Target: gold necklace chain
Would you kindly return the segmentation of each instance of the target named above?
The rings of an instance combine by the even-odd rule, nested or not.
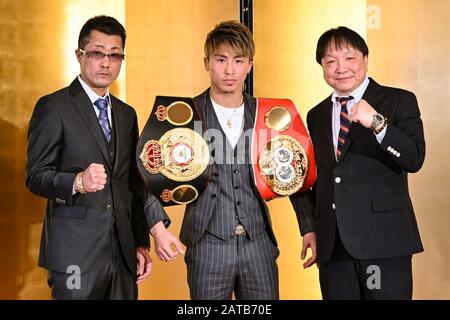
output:
[[[226,108],[219,105],[219,110],[223,116],[227,121],[227,127],[231,129],[232,128],[232,124],[231,120],[239,107],[242,106],[243,102],[237,107],[235,107],[233,112],[229,118],[227,118],[227,117],[222,110],[222,108]]]

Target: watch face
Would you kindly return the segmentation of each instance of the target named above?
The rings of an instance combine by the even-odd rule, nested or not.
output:
[[[380,114],[375,114],[374,116],[376,121],[379,122],[379,123],[384,121],[384,117]]]

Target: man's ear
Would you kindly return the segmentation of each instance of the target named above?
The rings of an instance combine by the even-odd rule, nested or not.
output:
[[[204,57],[204,62],[205,70],[208,71],[209,71],[209,59],[208,57]]]
[[[249,62],[249,66],[247,74],[249,74],[251,72],[253,65],[253,60]]]
[[[79,49],[76,49],[75,52],[77,59],[80,64],[81,61],[81,54],[82,54]]]

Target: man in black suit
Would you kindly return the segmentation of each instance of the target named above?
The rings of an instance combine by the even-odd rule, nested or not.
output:
[[[255,98],[243,92],[244,82],[253,65],[254,44],[250,30],[241,23],[233,21],[220,22],[209,34],[205,42],[204,68],[209,72],[211,87],[193,99],[207,129],[203,136],[210,142],[211,156],[213,160],[211,176],[205,189],[196,201],[187,205],[181,229],[180,239],[187,247],[185,258],[191,299],[214,299],[218,300],[231,299],[233,294],[237,300],[279,299],[278,270],[276,260],[279,254],[275,237],[272,228],[268,208],[256,187],[250,158],[251,150],[250,140],[255,123],[257,103]],[[161,260],[171,260],[179,253],[170,251],[170,245],[177,243],[167,231],[163,222],[157,222],[151,230],[155,240],[155,249]],[[305,269],[315,263],[315,235],[312,229],[312,220],[301,211],[297,211],[303,238],[302,260],[305,258],[307,249],[311,247],[312,255],[304,264]]]
[[[416,98],[413,93],[404,90],[382,86],[367,76],[368,50],[366,43],[357,33],[344,26],[324,32],[317,43],[316,60],[322,67],[325,80],[334,90],[332,94],[310,111],[307,118],[308,128],[314,145],[318,177],[315,186],[311,192],[297,195],[293,202],[294,206],[313,215],[315,222],[321,290],[324,299],[412,299],[412,254],[423,251],[422,245],[408,189],[407,173],[419,171],[424,161],[425,147],[423,127]]]
[[[145,279],[151,271],[151,260],[148,254],[149,240],[143,208],[149,206],[155,199],[146,193],[137,173],[135,151],[138,135],[137,118],[134,109],[110,94],[108,88],[119,74],[124,54],[126,33],[123,27],[114,17],[98,16],[88,20],[81,29],[76,56],[80,65],[80,74],[69,86],[42,98],[38,101],[29,124],[28,140],[27,187],[35,194],[48,199],[40,248],[39,265],[48,269],[48,281],[54,299],[137,299],[137,283]]]

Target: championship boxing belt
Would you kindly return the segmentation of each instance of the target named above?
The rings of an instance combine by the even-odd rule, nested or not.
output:
[[[274,99],[258,98],[257,105],[256,122],[254,128],[252,146],[252,162],[255,175],[255,183],[263,199],[268,200],[278,197],[291,195],[297,192],[307,191],[316,181],[316,167],[312,143],[300,115],[292,101],[288,99]]]
[[[208,166],[209,162],[209,150],[206,142],[201,135],[194,130],[194,121],[203,124],[192,99],[183,97],[177,97],[157,96],[151,113],[137,144],[137,161],[139,171],[147,187],[160,201],[163,206],[167,206],[190,203],[196,199],[206,186],[209,174]]]

